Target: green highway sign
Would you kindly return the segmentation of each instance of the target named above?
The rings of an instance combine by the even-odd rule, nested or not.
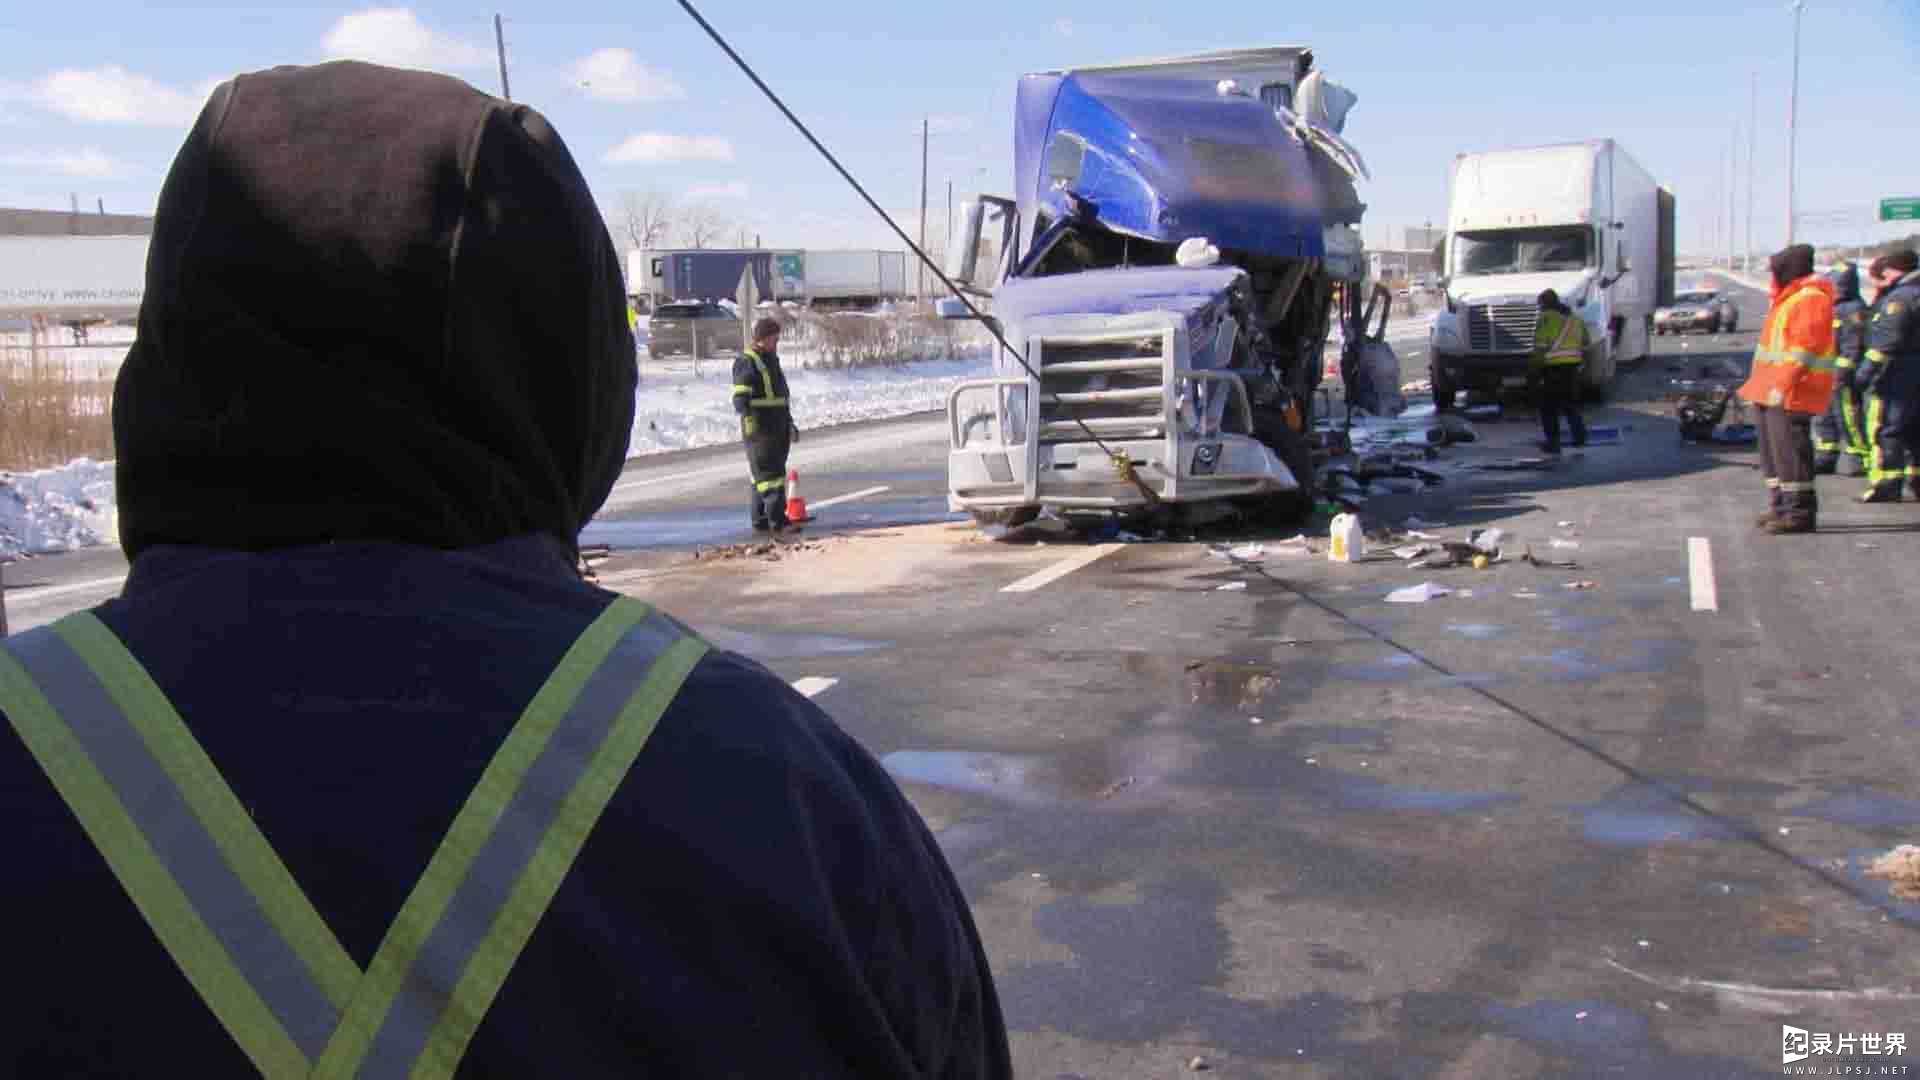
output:
[[[1907,198],[1888,198],[1880,200],[1879,220],[1884,222],[1899,220],[1920,220],[1920,197],[1911,197]]]

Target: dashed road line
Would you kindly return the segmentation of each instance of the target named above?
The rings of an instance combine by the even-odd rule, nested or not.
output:
[[[793,688],[802,695],[810,699],[834,687],[840,680],[834,677],[807,676],[794,680],[791,684]]]
[[[9,603],[28,607],[36,602],[70,594],[93,591],[109,587],[117,588],[125,583],[125,574],[117,576],[61,585],[41,586],[19,584],[8,587],[10,592]]]
[[[1001,591],[1005,593],[1023,593],[1037,590],[1086,566],[1122,548],[1125,544],[1103,544],[1090,547],[1025,578],[1004,587]]]
[[[1689,537],[1688,542],[1688,553],[1691,605],[1693,611],[1718,612],[1718,596],[1710,541],[1704,537]]]
[[[891,490],[890,486],[880,485],[825,499],[812,503],[810,509],[817,510],[834,506],[883,493]]]

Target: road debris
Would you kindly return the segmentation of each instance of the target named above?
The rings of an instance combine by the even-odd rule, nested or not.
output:
[[[1453,590],[1428,582],[1395,590],[1387,595],[1386,602],[1406,604],[1415,603],[1426,603],[1433,599],[1450,595]]]
[[[1207,1071],[1210,1067],[1207,1061],[1204,1057],[1196,1055],[1189,1060],[1186,1067],[1192,1072]]]
[[[1096,793],[1095,798],[1101,800],[1108,799],[1129,787],[1135,783],[1136,777],[1129,776],[1109,784]]]
[[[1550,547],[1556,549],[1578,549],[1582,546],[1579,541],[1555,537],[1550,540]]]
[[[1247,583],[1243,581],[1237,581],[1220,585],[1213,591],[1226,592],[1233,592],[1246,591],[1248,587]]]
[[[1912,901],[1920,901],[1920,846],[1902,844],[1873,861],[1866,870],[1868,876],[1891,881],[1891,893],[1895,898]]]
[[[1584,580],[1565,583],[1563,587],[1569,590],[1582,591],[1596,589],[1599,583],[1592,581]]]
[[[1357,514],[1342,514],[1334,517],[1329,528],[1329,546],[1328,556],[1331,561],[1349,563],[1359,560],[1365,554],[1365,537],[1361,521]]]
[[[1263,724],[1264,722],[1263,718],[1256,716],[1249,718],[1250,724],[1257,726]]]

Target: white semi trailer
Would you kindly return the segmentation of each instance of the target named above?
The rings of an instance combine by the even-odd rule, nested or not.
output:
[[[1458,155],[1452,167],[1443,266],[1446,307],[1432,325],[1430,350],[1436,400],[1447,409],[1459,389],[1492,391],[1525,384],[1527,359],[1533,347],[1539,293],[1552,288],[1588,325],[1592,342],[1584,371],[1590,397],[1604,397],[1619,367],[1650,353],[1655,308],[1672,301],[1674,282],[1674,198],[1614,140],[1600,139],[1586,142]]]

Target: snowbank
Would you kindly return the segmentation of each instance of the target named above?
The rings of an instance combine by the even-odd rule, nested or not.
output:
[[[114,463],[98,462],[83,458],[59,467],[27,473],[0,473],[0,560],[13,560],[24,554],[46,554],[117,541],[117,517],[114,493]]]
[[[949,392],[958,381],[992,375],[987,352],[975,356],[957,360],[924,360],[891,367],[870,366],[846,369],[788,370],[789,394],[796,423],[805,431],[833,425],[943,410]],[[705,361],[697,378],[688,364],[657,366],[643,363],[629,456],[737,442],[741,435],[732,409],[730,361]]]

